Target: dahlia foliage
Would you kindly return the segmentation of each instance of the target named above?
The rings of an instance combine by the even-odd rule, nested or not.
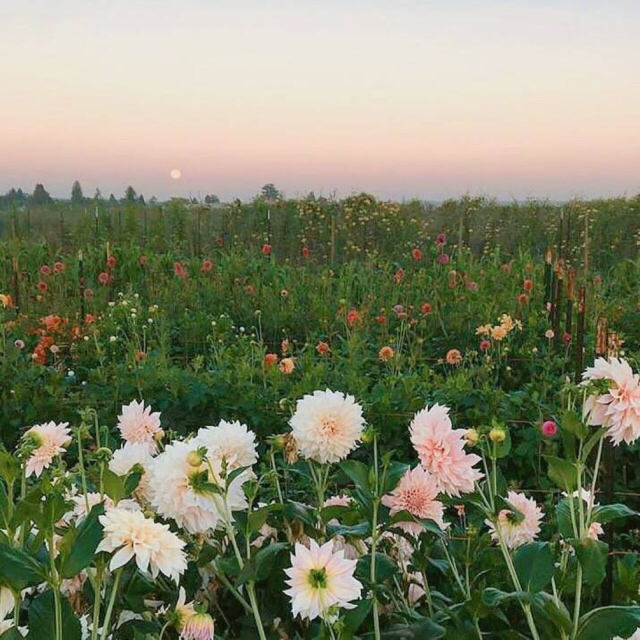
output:
[[[634,443],[640,435],[640,379],[624,359],[599,360],[585,371],[583,384],[563,390],[563,411],[545,428],[535,427],[553,492],[526,491],[510,482],[508,468],[512,437],[508,426],[499,423],[455,425],[455,411],[439,403],[428,404],[407,421],[406,440],[383,452],[377,440],[385,425],[365,425],[365,409],[350,395],[327,389],[305,395],[294,404],[287,431],[264,439],[243,422],[222,420],[178,438],[160,413],[140,400],[125,405],[111,429],[103,428],[91,410],[82,411],[79,424],[49,422],[25,428],[16,454],[0,451],[0,633],[2,638],[115,640],[121,638],[212,640],[216,638],[302,639],[424,637],[567,639],[630,637],[640,625],[637,592],[615,593],[617,607],[598,606],[611,548],[611,521],[638,516],[623,504],[603,504],[599,475],[606,437],[616,445]],[[615,569],[637,590],[637,571],[632,560],[622,558]]]

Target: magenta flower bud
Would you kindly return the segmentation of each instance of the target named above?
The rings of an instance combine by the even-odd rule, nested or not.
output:
[[[542,423],[541,430],[543,435],[549,438],[553,437],[557,434],[558,428],[555,422],[551,420],[548,420]]]

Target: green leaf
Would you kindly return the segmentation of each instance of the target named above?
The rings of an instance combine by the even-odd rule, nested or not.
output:
[[[123,477],[119,476],[108,469],[104,469],[102,477],[104,492],[116,503],[127,496],[124,484],[125,480]]]
[[[234,480],[240,476],[246,471],[251,468],[250,464],[249,466],[245,466],[237,468],[231,471],[227,476],[225,480],[225,486],[227,491]]]
[[[280,542],[282,543],[272,543],[263,548],[248,562],[244,566],[240,572],[236,581],[236,585],[239,586],[250,581],[258,581],[266,579],[271,575],[277,555],[285,548],[289,546],[288,543]]]
[[[0,635],[0,640],[24,640],[22,635],[15,626],[13,626]]]
[[[444,637],[446,632],[445,628],[428,618],[424,618],[419,621],[407,626],[395,626],[381,634],[381,638],[403,640],[435,640]]]
[[[371,494],[371,486],[369,480],[369,474],[370,468],[362,462],[348,460],[340,463],[339,467],[352,481],[359,490],[366,494]]]
[[[608,428],[602,428],[597,430],[586,443],[583,448],[582,457],[586,461],[590,452],[599,442],[606,434]]]
[[[625,505],[620,503],[618,504],[614,504],[595,507],[592,512],[592,522],[597,522],[601,524],[605,524],[610,522],[615,519],[634,516],[638,515],[638,512],[634,511]]]
[[[549,466],[548,473],[549,478],[559,487],[563,489],[568,493],[572,493],[577,488],[577,469],[576,465],[566,460],[552,456],[544,456]]]
[[[26,640],[50,640],[56,637],[55,630],[55,611],[53,591],[48,590],[36,598],[29,607],[29,632]],[[61,600],[62,618],[62,629],[65,640],[81,640],[81,626],[67,599],[62,596]]]
[[[337,525],[327,524],[327,531],[331,537],[338,535],[347,536],[354,536],[360,538],[366,538],[370,532],[370,526],[368,522],[363,522],[355,525]]]
[[[589,428],[586,426],[578,413],[574,411],[566,411],[562,417],[561,422],[561,427],[573,435],[582,440],[589,434]]]
[[[0,581],[6,584],[15,590],[20,591],[27,587],[37,585],[47,580],[47,567],[25,552],[5,544],[0,544]]]
[[[495,588],[486,588],[482,594],[482,602],[488,606],[493,607],[512,600],[524,602],[531,602],[532,598],[531,594],[527,592],[505,592]]]
[[[0,477],[4,479],[9,484],[16,481],[20,476],[21,465],[19,460],[6,451],[0,449]]]
[[[561,601],[557,601],[555,597],[548,593],[544,592],[539,592],[534,597],[534,609],[535,615],[543,615],[547,617],[556,628],[568,634],[572,631],[572,619],[566,607]]]
[[[292,521],[299,520],[313,528],[316,524],[314,512],[308,505],[293,501],[288,501],[283,511],[284,518]]]
[[[592,587],[599,585],[604,579],[606,575],[606,567],[608,547],[607,543],[588,538],[587,539],[571,541],[576,551],[577,558],[583,570],[583,578],[586,584]]]
[[[127,475],[124,480],[124,491],[126,496],[131,496],[138,487],[141,480],[145,472],[140,464],[136,463],[132,468]]]
[[[372,608],[372,600],[368,599],[363,599],[357,604],[355,608],[347,611],[343,619],[344,624],[343,631],[343,636],[344,640],[350,640],[367,617]]]
[[[575,537],[571,516],[571,502],[573,502],[574,511],[577,515],[579,508],[579,498],[575,497],[570,498],[564,498],[560,500],[556,507],[556,515],[559,531],[563,538],[567,539]]]
[[[76,575],[92,562],[96,550],[102,538],[103,528],[99,521],[99,517],[104,513],[104,504],[98,504],[93,507],[88,515],[76,530],[73,545],[68,555],[64,559],[61,568],[61,574],[63,578],[71,578]]]
[[[375,581],[379,584],[396,573],[398,569],[393,559],[386,555],[376,551],[375,558]],[[356,570],[356,575],[362,580],[370,581],[371,570],[372,554],[360,557],[357,563]]]
[[[541,591],[550,583],[554,573],[554,560],[552,552],[548,543],[544,542],[532,542],[521,547],[516,551],[514,558],[514,565],[522,587],[531,593]]]
[[[630,637],[640,626],[640,606],[610,606],[595,609],[585,614],[579,621],[577,640],[609,640],[615,636]]]
[[[279,543],[272,543],[258,552],[253,559],[255,566],[255,580],[257,581],[265,579],[270,576],[277,555],[283,550],[289,546],[288,543],[281,542]]]

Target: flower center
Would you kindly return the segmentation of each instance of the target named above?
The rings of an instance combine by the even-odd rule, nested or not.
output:
[[[332,436],[336,434],[337,430],[337,420],[332,416],[325,416],[321,418],[321,427],[324,434],[328,436]]]
[[[327,576],[325,567],[320,569],[310,569],[308,580],[310,585],[315,589],[325,589],[327,586]]]

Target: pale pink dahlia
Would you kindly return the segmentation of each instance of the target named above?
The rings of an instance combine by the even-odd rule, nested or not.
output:
[[[528,498],[523,494],[512,491],[508,491],[507,500],[524,518],[520,521],[521,516],[508,509],[504,509],[499,512],[496,526],[488,520],[484,520],[491,531],[492,540],[498,540],[498,528],[506,545],[510,549],[514,549],[528,543],[532,542],[540,531],[540,523],[543,517],[543,512],[533,499]]]
[[[214,620],[208,613],[200,612],[196,612],[186,620],[180,635],[180,640],[212,640],[214,637]]]
[[[38,477],[42,474],[43,470],[49,467],[56,456],[64,452],[65,448],[72,440],[68,427],[68,423],[61,423],[49,422],[31,427],[25,434],[24,438],[32,442],[36,448],[32,450],[29,458],[26,463],[26,476],[28,477],[34,474]]]
[[[585,402],[582,413],[590,425],[608,427],[607,435],[616,446],[623,441],[630,444],[640,437],[640,376],[634,373],[629,364],[624,359],[612,358],[608,361],[603,358],[597,358],[593,367],[587,368],[583,375],[585,383],[604,379],[608,384],[608,389],[605,393],[590,395]]]
[[[297,542],[295,546],[295,553],[291,556],[292,567],[284,571],[289,577],[287,583],[291,587],[283,593],[291,597],[293,615],[312,620],[318,617],[332,621],[338,614],[339,608],[351,609],[356,606],[351,602],[360,598],[362,585],[354,576],[357,560],[346,560],[342,551],[333,552],[333,542],[329,541],[320,547],[312,538],[308,548]]]
[[[109,553],[116,551],[111,560],[109,566],[112,571],[124,565],[134,557],[139,569],[145,573],[149,572],[154,579],[160,572],[178,582],[180,576],[187,568],[186,553],[182,550],[187,544],[169,530],[169,526],[157,523],[145,517],[142,512],[116,508],[109,510],[99,519],[104,528],[102,540],[96,552],[103,551]]]
[[[130,444],[142,443],[147,445],[151,454],[155,454],[157,450],[157,440],[161,438],[163,434],[160,423],[160,412],[154,412],[153,414],[150,406],[145,407],[144,402],[138,402],[134,400],[128,405],[123,406],[121,415],[118,416],[118,422],[117,426],[123,439]]]
[[[292,429],[292,434],[298,445],[299,450],[305,458],[321,463],[333,463],[345,458],[357,445],[360,440],[365,425],[361,407],[352,396],[328,390],[317,391],[298,400],[295,412],[289,423]]]
[[[482,478],[484,474],[472,467],[482,459],[477,454],[467,454],[464,449],[466,429],[453,430],[449,414],[449,408],[435,403],[431,408],[426,408],[416,413],[409,427],[411,441],[423,467],[437,479],[439,490],[451,496],[458,496],[462,493],[468,493],[474,491],[474,483]]]
[[[432,519],[443,531],[448,525],[443,521],[444,509],[443,503],[435,499],[438,494],[438,483],[435,477],[428,473],[422,467],[418,466],[403,475],[395,489],[389,494],[382,497],[382,503],[390,509],[390,516],[405,510],[418,519]],[[416,537],[423,531],[423,527],[417,522],[399,522],[399,526]]]

